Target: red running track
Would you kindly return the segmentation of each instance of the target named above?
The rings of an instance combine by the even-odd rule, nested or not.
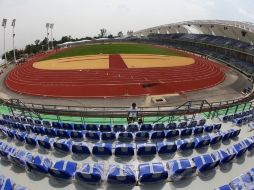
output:
[[[48,54],[41,54],[33,57],[24,64],[16,67],[9,73],[5,81],[6,86],[13,91],[24,94],[41,96],[81,98],[90,97],[123,97],[130,96],[153,95],[180,93],[212,87],[224,81],[225,74],[217,63],[192,55],[187,55],[195,59],[195,64],[180,67],[160,68],[127,69],[123,66],[126,64],[120,66],[113,64],[111,68],[107,70],[100,69],[96,70],[78,70],[58,71],[42,70],[33,68],[33,63],[40,59],[48,56]]]
[[[113,55],[109,55],[109,69],[128,69],[128,68],[121,56],[118,54],[111,54]]]

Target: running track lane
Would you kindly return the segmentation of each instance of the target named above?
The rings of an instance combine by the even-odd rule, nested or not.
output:
[[[109,69],[128,69],[128,68],[121,56],[122,55],[116,54],[111,54],[113,55],[109,55]]]

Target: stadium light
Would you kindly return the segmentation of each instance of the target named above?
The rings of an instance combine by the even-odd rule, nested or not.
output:
[[[53,34],[52,36],[53,31],[52,33],[54,25],[53,23],[50,23],[51,35],[51,45],[52,45],[51,49],[55,48],[52,46],[54,46],[53,43]]]
[[[48,51],[50,49],[49,44],[49,32],[48,32],[50,25],[50,23],[46,23],[47,35],[47,39]]]
[[[14,30],[16,22],[16,19],[13,19],[12,22],[11,27],[12,25],[13,31],[13,53],[14,59],[14,63],[16,63],[16,59],[15,46],[15,34]]]
[[[2,22],[2,26],[4,30],[4,48],[5,60],[5,64],[7,64],[7,58],[6,54],[6,50],[5,47],[6,49],[5,45],[6,46],[5,42],[6,44],[5,39],[5,32],[7,21],[8,20],[4,18]]]

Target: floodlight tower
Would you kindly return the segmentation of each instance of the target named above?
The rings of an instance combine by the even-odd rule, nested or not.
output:
[[[6,52],[5,47],[6,49],[5,44],[5,32],[7,21],[8,20],[4,18],[2,22],[2,26],[4,30],[4,48],[5,60],[5,64],[7,64],[7,59]]]
[[[53,43],[53,34],[52,36],[53,32],[52,33],[54,25],[53,23],[50,23],[51,35],[51,49],[55,48],[52,46],[54,46]]]
[[[15,30],[16,19],[13,19],[12,22],[11,27],[12,25],[13,31],[13,53],[14,59],[14,63],[16,63],[16,59],[15,46],[15,35],[14,28]]]
[[[47,35],[47,39],[48,51],[50,49],[49,44],[49,32],[48,32],[50,25],[50,23],[46,23]]]

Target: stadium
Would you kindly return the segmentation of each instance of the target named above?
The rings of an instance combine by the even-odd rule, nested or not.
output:
[[[109,189],[207,189],[253,189],[254,113],[253,105],[254,47],[254,24],[245,22],[218,20],[195,20],[164,25],[137,31],[130,35],[115,39],[90,40],[65,44],[59,44],[53,49],[31,55],[23,63],[3,65],[3,72],[0,76],[1,84],[0,154],[0,188],[5,190],[14,189]]]

